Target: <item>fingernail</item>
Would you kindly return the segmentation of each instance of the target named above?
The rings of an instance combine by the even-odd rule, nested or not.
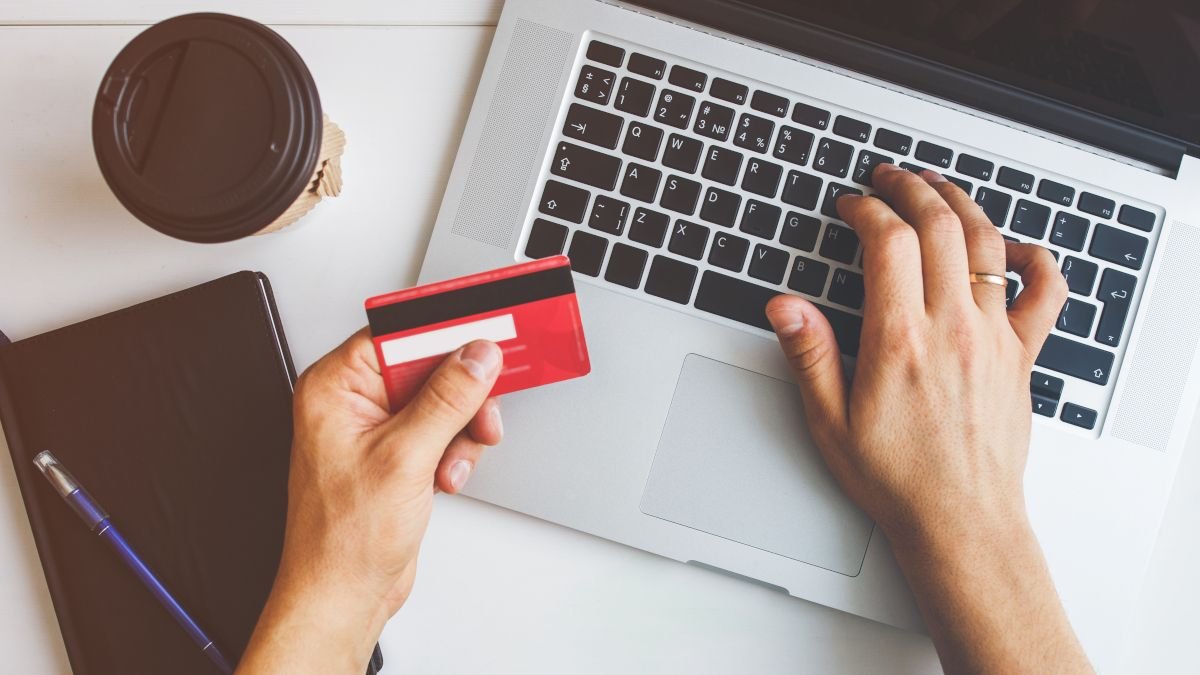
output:
[[[460,354],[460,360],[462,364],[474,378],[480,381],[487,381],[494,377],[500,366],[502,355],[498,346],[493,343],[484,341],[477,341],[468,345]]]
[[[888,163],[884,163],[877,166],[875,170],[875,174],[882,174],[898,170],[901,168],[893,164]]]
[[[491,411],[491,415],[498,432],[498,434],[502,439],[504,431],[503,423],[501,413],[498,405],[494,405]]]
[[[929,183],[943,183],[948,182],[944,176],[931,170],[926,169],[921,172],[921,177]]]
[[[472,466],[470,462],[466,460],[459,460],[452,464],[449,474],[450,481],[452,486],[457,493],[466,483],[472,471]]]
[[[805,318],[803,312],[792,308],[788,308],[784,310],[778,310],[768,315],[768,319],[777,334],[783,337],[794,335],[798,333],[804,328],[805,322]]]

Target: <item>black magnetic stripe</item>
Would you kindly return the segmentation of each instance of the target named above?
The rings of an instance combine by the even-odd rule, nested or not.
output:
[[[566,265],[533,273],[466,287],[443,293],[418,298],[368,310],[368,319],[373,336],[380,336],[554,297],[575,293],[570,267]]]

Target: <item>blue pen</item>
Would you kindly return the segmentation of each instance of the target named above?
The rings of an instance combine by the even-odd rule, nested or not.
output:
[[[109,543],[127,565],[221,671],[227,675],[234,671],[216,646],[133,550],[112,524],[108,515],[49,451],[43,451],[34,458],[34,463],[61,496],[83,520],[90,530]]]

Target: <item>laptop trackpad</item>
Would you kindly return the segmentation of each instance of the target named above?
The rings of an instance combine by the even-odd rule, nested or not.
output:
[[[854,577],[860,571],[874,523],[841,492],[806,431],[800,395],[795,385],[694,354],[686,356],[640,506],[645,514]]]

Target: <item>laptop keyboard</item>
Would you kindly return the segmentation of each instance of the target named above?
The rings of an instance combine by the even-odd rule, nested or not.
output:
[[[537,193],[519,252],[532,259],[567,253],[577,273],[701,316],[770,331],[763,309],[774,295],[792,292],[815,302],[831,323],[843,354],[857,356],[864,293],[860,245],[854,231],[838,220],[835,203],[842,194],[872,194],[871,172],[883,162],[917,172],[927,168],[940,172],[970,194],[1007,239],[1041,244],[1055,253],[1071,292],[1030,380],[1034,413],[1094,433],[1109,399],[1120,352],[1144,279],[1163,210],[1032,169],[1013,161],[884,122],[877,118],[609,38],[588,43],[548,157],[547,174]],[[1019,281],[1010,275],[1009,304],[1019,291]]]

